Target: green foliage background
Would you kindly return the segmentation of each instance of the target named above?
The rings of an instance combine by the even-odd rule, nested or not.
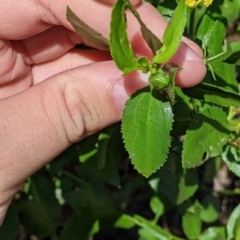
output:
[[[173,108],[174,116],[173,128],[171,132],[172,141],[166,163],[156,172],[146,179],[134,169],[125,150],[120,129],[120,123],[111,126],[73,145],[63,153],[39,171],[27,181],[22,191],[16,194],[3,224],[0,228],[0,240],[29,239],[34,235],[38,239],[71,240],[110,239],[153,240],[178,239],[223,240],[240,239],[240,123],[239,84],[240,46],[240,0],[214,0],[213,4],[208,8],[201,6],[193,10],[188,9],[189,13],[185,35],[199,44],[204,50],[207,63],[211,64],[216,80],[209,70],[202,85],[189,89],[176,88],[176,102]],[[155,1],[150,1],[168,21],[176,5],[176,0]],[[228,46],[226,53],[222,54],[224,46]],[[219,61],[213,61],[217,54]]]

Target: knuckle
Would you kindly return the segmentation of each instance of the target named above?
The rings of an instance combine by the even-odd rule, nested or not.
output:
[[[68,138],[70,142],[75,142],[80,140],[84,137],[89,135],[99,130],[99,126],[101,121],[99,110],[95,104],[96,101],[94,101],[92,96],[97,96],[94,94],[94,90],[91,86],[91,83],[87,85],[88,90],[83,92],[84,86],[78,82],[77,84],[71,81],[70,81],[65,84],[63,92],[64,96],[64,103],[66,107],[70,120],[71,124],[66,126],[65,127]]]

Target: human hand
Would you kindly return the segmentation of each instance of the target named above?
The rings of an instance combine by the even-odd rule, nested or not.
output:
[[[0,131],[2,138],[0,149],[0,221],[2,220],[14,194],[24,181],[28,177],[68,147],[73,143],[119,120],[125,102],[130,94],[140,87],[145,86],[147,77],[137,72],[131,74],[131,78],[122,76],[107,52],[96,50],[79,50],[73,49],[76,43],[87,43],[75,34],[65,15],[67,4],[90,26],[105,36],[109,35],[109,27],[110,17],[114,0],[83,1],[76,0],[50,1],[46,0],[34,1],[0,0],[0,89]],[[177,85],[184,87],[195,85],[203,79],[206,70],[203,63],[201,50],[191,41],[185,39],[172,61],[184,69],[178,73],[176,81]],[[148,27],[160,38],[163,34],[166,23],[152,6],[139,0],[131,0],[132,4],[136,6],[142,18]],[[144,42],[139,31],[138,24],[134,17],[128,14],[129,37],[136,55],[145,55],[150,56],[151,53]]]

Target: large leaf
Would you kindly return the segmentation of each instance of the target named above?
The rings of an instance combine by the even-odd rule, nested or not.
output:
[[[153,55],[155,55],[158,50],[159,50],[162,45],[161,41],[150,31],[142,20],[139,14],[132,5],[129,0],[122,0],[126,2],[128,7],[137,19],[141,27],[142,36],[143,36],[150,49],[152,50]]]
[[[174,12],[172,17],[164,33],[163,38],[163,45],[156,56],[153,58],[153,62],[156,63],[162,63],[166,62],[171,59],[176,52],[181,42],[186,22],[187,16],[186,11],[187,7],[185,3],[185,0],[180,0],[177,7]]]
[[[240,106],[240,95],[234,92],[226,90],[220,87],[210,84],[206,83],[202,83],[192,88],[181,89],[187,96],[198,99],[213,103],[218,105],[227,107],[232,106],[236,106],[236,107]]]
[[[226,32],[226,28],[222,22],[218,20],[216,22],[215,20],[212,26],[209,30],[205,32],[205,35],[203,41],[203,46],[204,48],[207,47],[208,57],[212,57],[223,52],[222,44],[223,44],[224,37]],[[216,41],[216,36],[218,36],[218,41]]]
[[[137,70],[139,65],[136,58],[135,57],[132,49],[129,43],[128,37],[126,32],[127,24],[125,10],[127,6],[126,2],[122,0],[118,1],[117,1],[112,12],[111,19],[111,23],[110,28],[111,26],[110,39],[110,48],[112,57],[119,69],[123,71],[126,74],[132,71]]]
[[[226,58],[225,62],[232,64],[235,64],[240,65],[240,41],[236,41],[238,42],[234,42],[230,43],[231,54]]]
[[[186,136],[183,147],[182,157],[182,161],[183,167],[195,167],[200,165],[204,159],[207,159],[216,156],[220,155],[222,151],[222,147],[226,144],[228,137],[229,131],[225,128],[228,124],[227,117],[225,113],[220,109],[216,107],[207,107],[201,112],[195,116],[190,125],[187,131]]]
[[[83,38],[89,42],[93,44],[98,47],[103,48],[108,48],[109,46],[108,39],[107,39],[100,33],[93,29],[84,22],[78,17],[76,16],[69,6],[67,8],[67,19],[71,24],[77,33],[78,34]]]
[[[128,100],[123,114],[122,129],[123,136],[126,148],[128,151],[134,167],[142,174],[146,177],[150,176],[154,172],[165,162],[170,144],[170,131],[172,127],[173,115],[171,105],[158,91],[154,89],[150,92],[150,86],[139,91]]]

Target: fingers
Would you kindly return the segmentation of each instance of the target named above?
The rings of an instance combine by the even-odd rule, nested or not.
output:
[[[141,87],[147,84],[141,80],[141,76],[136,73],[132,74],[131,79],[123,80],[121,71],[117,69],[112,61],[107,61],[75,68],[54,76],[22,92],[11,97],[5,98],[0,101],[0,131],[2,138],[0,149],[1,160],[0,169],[0,220],[3,215],[6,204],[24,180],[68,147],[72,143],[80,140],[84,137],[97,131],[119,120],[120,120],[123,106],[129,94],[136,90],[136,86]]]
[[[57,59],[33,66],[32,71],[33,81],[33,85],[34,85],[54,75],[67,70],[81,66],[93,63],[104,61],[111,60],[111,58],[110,53],[97,50],[83,50],[73,49],[67,53]]]
[[[112,5],[115,1],[107,1],[102,0],[95,1],[91,0],[91,5],[89,1],[81,1],[81,5],[78,0],[71,0],[71,2],[64,0],[60,3],[55,1],[42,0],[38,3],[28,0],[30,5],[26,4],[21,8],[19,10],[18,15],[7,15],[7,12],[1,12],[0,16],[0,20],[3,24],[0,25],[0,36],[13,39],[31,36],[37,32],[41,32],[53,25],[61,25],[73,31],[71,24],[66,20],[66,6],[69,5],[80,18],[90,26],[100,32],[105,36],[108,37],[110,31],[109,26],[111,15]],[[189,41],[185,41],[187,44],[183,43],[171,62],[173,62],[183,69],[177,75],[176,83],[181,87],[188,87],[199,83],[203,78],[206,72],[202,57],[197,54],[201,51],[195,44],[191,44]],[[167,24],[155,8],[145,2],[133,1],[142,19],[149,28],[161,39]],[[133,45],[136,55],[150,55],[149,51],[141,36],[138,23],[134,16],[128,12],[128,30],[129,38]],[[47,54],[48,60],[61,53],[62,49],[52,47],[48,44],[47,49],[51,49],[50,53]],[[6,10],[5,1],[0,0],[0,11]],[[13,3],[8,11],[13,11],[16,7]],[[24,12],[24,18],[20,18],[18,17]],[[9,28],[8,22],[15,25]],[[38,60],[40,62],[40,55],[38,54]],[[96,17],[92,17],[94,13],[96,13]],[[68,50],[69,44],[64,51]],[[41,62],[45,57],[41,57]],[[82,39],[82,41],[86,43],[86,41]],[[191,45],[189,48],[187,43]],[[54,42],[52,46],[56,45]],[[42,51],[46,53],[48,51]]]
[[[77,43],[81,43],[80,37],[75,33],[69,30],[62,26],[54,26],[49,29],[43,32],[26,39],[22,41],[23,46],[27,53],[28,57],[32,63],[32,64],[36,64],[49,61],[50,60],[55,59],[62,55],[74,47]]]
[[[6,68],[15,72],[22,70],[23,74],[13,74],[5,72],[8,78],[1,76],[1,70],[8,66],[9,63],[13,64],[11,61],[4,63],[0,69],[0,95],[0,99],[13,95],[22,91],[54,75],[73,68],[92,63],[97,62],[104,61],[112,59],[111,58],[108,52],[104,52],[97,50],[85,50],[73,49],[62,56],[56,59],[44,63],[31,66],[26,65],[23,67],[22,65],[20,70],[19,67],[21,67],[17,64],[11,68]],[[0,57],[3,60],[8,58]]]

